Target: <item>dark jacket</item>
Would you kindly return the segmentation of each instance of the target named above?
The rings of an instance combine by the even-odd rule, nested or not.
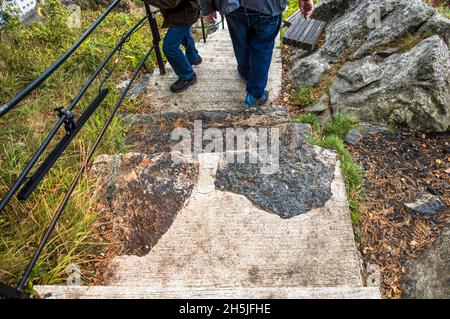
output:
[[[197,22],[199,18],[200,10],[200,6],[198,0],[148,0],[149,4],[156,7],[160,9],[164,19],[163,27],[184,26],[188,25],[192,25]]]

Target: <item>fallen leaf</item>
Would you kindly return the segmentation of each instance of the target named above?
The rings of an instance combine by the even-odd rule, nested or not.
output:
[[[151,160],[147,157],[146,157],[141,161],[140,165],[145,168],[146,167],[151,163]]]

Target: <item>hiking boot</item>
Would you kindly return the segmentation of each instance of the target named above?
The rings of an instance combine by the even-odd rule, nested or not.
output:
[[[257,114],[258,114],[262,113],[261,108],[261,106],[268,102],[269,97],[269,93],[268,91],[264,91],[263,95],[259,98],[255,98],[255,97],[249,94],[247,94],[246,98],[244,103],[245,103],[246,108],[250,110],[256,110]]]
[[[174,93],[178,93],[182,92],[186,90],[191,86],[196,83],[197,83],[197,76],[195,75],[190,79],[185,80],[183,79],[179,79],[174,83],[171,85],[170,90]]]
[[[203,60],[202,57],[199,57],[199,60],[195,61],[197,62],[192,62],[191,65],[193,66],[197,66],[201,64],[202,64]]]

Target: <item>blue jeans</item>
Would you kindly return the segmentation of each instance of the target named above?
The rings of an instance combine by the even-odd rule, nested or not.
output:
[[[267,15],[242,7],[240,8],[226,15],[229,30],[238,64],[238,70],[243,77],[247,80],[247,92],[257,98],[262,97],[268,81],[268,75],[272,58],[275,41],[280,29],[282,21],[282,14],[273,16]]]
[[[163,51],[169,63],[178,77],[185,80],[190,79],[196,75],[192,67],[191,63],[197,62],[200,58],[197,50],[195,46],[195,42],[191,34],[192,26],[177,26],[175,27],[170,27],[165,36],[163,44]],[[185,53],[179,48],[182,44],[185,49]]]

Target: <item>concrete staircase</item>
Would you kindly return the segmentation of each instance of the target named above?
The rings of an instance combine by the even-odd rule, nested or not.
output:
[[[205,63],[195,69],[200,82],[186,92],[176,95],[169,93],[169,86],[176,78],[169,66],[166,76],[153,75],[149,84],[145,108],[150,114],[129,116],[130,128],[128,139],[134,153],[111,156],[100,156],[94,165],[96,174],[105,181],[106,196],[117,220],[117,229],[122,231],[122,240],[137,243],[129,249],[138,253],[116,257],[108,270],[109,278],[106,286],[34,286],[44,298],[380,298],[379,287],[365,287],[361,273],[361,265],[356,248],[344,184],[337,155],[333,152],[309,145],[307,139],[310,129],[309,125],[289,123],[289,117],[283,108],[272,106],[265,107],[263,115],[244,118],[242,113],[245,85],[238,75],[228,30],[220,30],[209,36],[208,43],[197,45]],[[277,128],[280,136],[280,171],[272,175],[259,175],[250,164],[226,164],[218,154],[205,153],[184,164],[172,164],[167,147],[171,142],[168,136],[172,129],[184,125],[190,126],[199,117],[206,127],[223,128],[233,126]],[[280,50],[275,49],[271,70],[269,88],[272,98],[280,92],[282,72]],[[148,244],[148,249],[139,250]]]

